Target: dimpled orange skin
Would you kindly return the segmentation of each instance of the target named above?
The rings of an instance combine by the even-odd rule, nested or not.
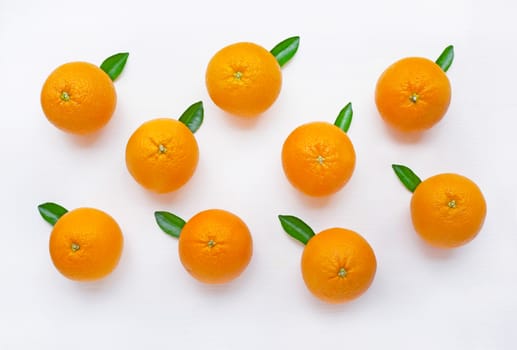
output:
[[[282,83],[282,74],[281,69],[275,57],[263,47],[250,42],[242,42],[227,46],[216,53],[211,59],[206,70],[205,79],[208,92],[213,102],[223,110],[236,116],[251,117],[257,116],[267,110],[276,100],[280,92]]]
[[[201,282],[209,284],[221,284],[229,282],[240,276],[250,262],[252,255],[252,237],[246,224],[237,216],[227,211],[216,209],[210,209],[197,214],[187,222],[180,233],[179,242],[179,257],[184,267],[193,277]]]
[[[354,171],[356,158],[354,147],[346,133],[335,125],[325,122],[312,122],[298,127],[288,136],[283,145],[282,152],[282,163],[284,172],[287,178],[294,187],[306,194],[312,196],[324,196],[332,194],[341,189],[350,179]]]
[[[384,71],[377,82],[375,93],[375,101],[380,115],[390,126],[403,132],[420,132],[430,128],[440,121],[445,114],[449,106],[451,98],[451,88],[449,80],[444,71],[434,62],[426,58],[410,57],[397,61]]]
[[[377,264],[375,255],[370,245],[364,238],[354,231],[340,228],[331,228],[318,233],[309,240],[303,252],[301,266],[303,279],[310,292],[319,299],[329,303],[344,303],[355,299],[362,295],[370,286],[375,276]]]
[[[135,180],[146,189],[158,193],[167,193],[178,189],[184,185],[193,175],[197,166],[199,157],[199,150],[197,142],[193,134],[188,127],[178,120],[167,118],[159,118],[145,122],[131,135],[126,146],[126,163],[128,170]]]
[[[416,232],[429,244],[441,248],[453,248],[461,246],[474,239],[482,227],[486,216],[487,207],[483,194],[477,185],[469,179],[461,175],[455,174],[440,174],[429,178],[419,184],[413,194],[411,201],[411,217]]]
[[[66,132],[80,135],[93,133],[99,130],[109,122],[115,110],[117,98],[115,88],[111,79],[102,69],[90,63],[84,62],[71,62],[56,68],[49,76],[43,86],[40,97],[42,108],[48,120],[58,128]]]
[[[92,208],[78,208],[65,214],[56,222],[50,236],[49,249],[52,261],[59,272],[69,279],[77,281],[94,281],[105,277],[111,273],[118,264],[123,248],[123,237],[120,227],[112,217],[105,212]]]

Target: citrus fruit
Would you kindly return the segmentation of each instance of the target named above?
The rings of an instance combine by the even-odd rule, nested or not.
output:
[[[128,171],[137,182],[145,188],[156,193],[166,193],[176,190],[185,184],[192,176],[197,166],[199,155],[198,145],[193,133],[185,124],[177,120],[169,118],[159,118],[145,122],[135,130],[128,140],[126,147],[125,158]]]
[[[451,98],[451,87],[448,77],[439,65],[429,59],[420,57],[408,57],[395,62],[384,71],[377,82],[375,93],[375,100],[380,116],[392,127],[403,132],[419,132],[431,128],[443,118],[449,106]]]
[[[461,175],[448,173],[431,176],[418,185],[412,196],[411,203],[411,217],[415,230],[425,241],[434,246],[445,248],[451,248],[463,245],[472,240],[479,232],[484,222],[486,214],[486,202],[480,189],[473,181]]]
[[[90,63],[84,62],[71,62],[62,65],[55,69],[46,80],[43,86],[40,97],[41,105],[45,115],[52,124],[63,131],[75,134],[89,134],[99,130],[108,123],[114,112],[117,100],[115,88],[111,79],[102,69]]]
[[[332,303],[340,303],[350,301],[362,295],[370,286],[374,278],[376,270],[376,260],[373,250],[365,239],[356,232],[340,228],[333,228],[322,231],[310,239],[303,252],[301,263],[302,276],[307,287],[317,298]]]
[[[268,109],[276,100],[280,92],[282,83],[282,72],[279,64],[273,55],[264,48],[256,44],[248,42],[240,42],[225,47],[216,53],[209,62],[206,70],[205,79],[207,89],[210,97],[216,105],[226,112],[239,116],[250,117],[259,115]]]
[[[433,246],[444,248],[452,248],[461,246],[469,242],[476,237],[483,225],[487,212],[486,202],[480,188],[470,179],[462,175],[451,173],[444,173],[432,176],[423,181],[410,169],[402,165],[392,165],[395,172],[404,185],[413,193],[410,206],[412,222],[415,230],[423,240]]]
[[[291,184],[300,191],[311,196],[324,196],[332,194],[341,189],[350,179],[354,171],[356,157],[353,145],[346,133],[335,125],[325,122],[312,122],[300,126],[293,130],[284,142],[281,155],[284,173]]]
[[[219,209],[209,209],[201,212],[192,217],[183,227],[179,236],[179,255],[181,262],[185,268],[193,277],[202,282],[210,284],[217,284],[226,283],[238,277],[245,269],[249,263],[252,255],[252,237],[246,224],[236,215],[227,211]]]
[[[91,281],[100,279],[111,273],[118,264],[123,248],[123,237],[120,227],[112,217],[103,211],[92,208],[79,208],[66,213],[58,219],[54,226],[50,236],[49,249],[52,262],[60,273],[70,279],[78,281]]]
[[[368,242],[359,234],[351,230],[340,228],[332,228],[324,230],[317,234],[304,222],[297,217],[281,215],[279,219],[285,231],[294,238],[305,244],[301,261],[301,270],[303,279],[309,291],[317,298],[329,303],[343,303],[356,299],[368,290],[375,276],[377,264],[374,252]]]

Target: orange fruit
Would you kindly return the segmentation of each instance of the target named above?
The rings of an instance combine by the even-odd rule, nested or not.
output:
[[[114,112],[117,100],[115,88],[111,79],[102,69],[90,63],[84,62],[72,62],[61,65],[52,72],[46,80],[43,86],[40,98],[43,111],[49,121],[58,128],[66,132],[77,134],[89,134],[99,130],[108,123]]]
[[[50,236],[49,249],[52,262],[60,273],[70,279],[78,281],[91,281],[100,279],[111,273],[118,264],[123,248],[123,237],[120,227],[112,217],[103,211],[92,208],[79,208],[68,212],[58,219],[54,226]]]
[[[319,299],[331,303],[343,303],[357,298],[368,289],[373,281],[376,271],[376,257],[369,243],[359,234],[350,230],[339,228],[331,228],[314,235],[308,242],[302,254],[301,267],[303,279],[310,292]]]
[[[173,191],[184,185],[192,176],[197,166],[199,155],[198,145],[194,135],[188,127],[178,120],[167,118],[158,118],[144,123],[131,135],[126,146],[126,161],[127,169],[136,181],[146,189],[159,193],[165,193]]]
[[[477,185],[469,179],[461,175],[448,173],[433,176],[420,183],[416,188],[411,198],[411,217],[415,230],[425,241],[434,246],[444,248],[451,248],[463,245],[472,240],[479,232],[484,222],[487,208],[483,194]]]
[[[249,263],[252,255],[252,238],[249,230],[245,223],[237,216],[227,211],[216,209],[212,209],[198,213],[188,221],[182,229],[179,238],[179,257],[184,267],[193,277],[202,282],[212,284],[219,284],[228,282],[239,276],[245,269]]]
[[[275,101],[280,93],[282,82],[282,75],[280,66],[274,56],[264,48],[253,43],[241,42],[227,46],[216,53],[209,62],[205,74],[207,90],[214,103],[223,110],[231,114],[248,117],[256,116],[267,110]]]
[[[346,133],[335,125],[325,122],[311,122],[298,127],[288,136],[283,145],[282,152],[282,161],[283,169],[287,178],[294,187],[306,194],[312,196],[325,196],[335,193],[345,185],[351,177],[354,170],[356,157],[353,145]]]
[[[380,115],[390,126],[403,132],[423,131],[432,127],[442,119],[448,109],[451,98],[451,88],[449,80],[444,71],[434,62],[428,59],[419,57],[410,57],[399,60],[387,68],[378,79],[375,92],[375,101]]]

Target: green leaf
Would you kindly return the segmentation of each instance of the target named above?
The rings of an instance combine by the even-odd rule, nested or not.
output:
[[[421,182],[421,179],[409,168],[403,165],[399,165],[393,164],[392,167],[398,177],[403,184],[409,191],[414,192],[417,187]]]
[[[121,74],[124,68],[128,58],[129,53],[125,52],[126,53],[119,53],[111,56],[104,60],[101,65],[100,68],[109,75],[113,82]]]
[[[449,45],[442,53],[436,61],[436,65],[437,64],[441,67],[444,72],[447,72],[453,61],[454,57],[454,49],[453,45]]]
[[[186,222],[181,218],[169,212],[163,211],[156,211],[154,214],[156,222],[161,229],[166,233],[174,237],[179,238],[181,231],[184,226]]]
[[[280,66],[283,67],[296,53],[298,49],[300,40],[299,36],[294,36],[284,40],[278,44],[270,51],[276,59]]]
[[[351,124],[353,115],[352,104],[348,103],[340,112],[334,123],[334,125],[335,125],[341,129],[346,133],[349,129]]]
[[[55,203],[49,202],[38,205],[38,210],[43,219],[52,225],[56,225],[55,224],[59,219],[63,215],[68,212],[68,210],[61,206]]]
[[[200,101],[193,104],[186,109],[184,113],[180,116],[179,121],[183,123],[194,133],[199,129],[203,121],[204,111],[202,101]]]
[[[285,232],[302,243],[305,244],[315,235],[314,231],[304,222],[300,219],[294,216],[283,215],[279,215],[278,217]]]

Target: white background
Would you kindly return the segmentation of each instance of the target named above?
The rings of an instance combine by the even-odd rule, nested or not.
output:
[[[338,1],[334,2],[242,1],[87,1],[0,1],[1,218],[0,249],[0,349],[130,349],[155,348],[266,349],[273,348],[306,349],[342,348],[355,349],[511,349],[517,348],[516,199],[517,190],[515,81],[517,68],[515,3],[510,1]],[[377,275],[368,293],[350,304],[331,306],[318,301],[304,288],[299,265],[303,246],[283,233],[276,215],[289,213],[303,218],[317,231],[337,225],[358,231],[372,244],[378,259]],[[486,196],[489,212],[483,229],[473,242],[452,252],[427,248],[414,233],[409,216],[410,193],[401,185],[389,166],[393,163],[405,163],[423,178],[442,172],[458,172],[476,181]],[[283,69],[283,89],[273,108],[252,122],[223,114],[209,99],[204,83],[205,68],[212,55],[223,46],[239,41],[253,41],[269,49],[292,34],[301,36],[299,52]],[[207,208],[223,208],[238,214],[248,225],[254,238],[254,255],[246,273],[230,284],[217,287],[202,285],[184,272],[177,254],[177,241],[161,232],[152,217],[155,210],[170,210],[186,219]],[[452,103],[443,121],[420,138],[401,137],[387,128],[377,113],[373,98],[376,79],[388,65],[405,56],[437,57],[448,44],[454,44],[456,56],[448,75],[453,89]],[[130,51],[126,69],[116,82],[118,105],[112,120],[98,136],[82,138],[67,135],[51,126],[41,111],[39,96],[43,81],[56,66],[69,61],[82,60],[100,64],[109,54]],[[38,215],[37,204],[51,200],[71,209],[82,206],[98,207],[110,213],[121,225],[125,236],[124,254],[115,272],[102,282],[82,284],[67,280],[53,268],[48,251],[49,225]],[[200,163],[191,181],[176,193],[158,196],[145,191],[128,175],[124,160],[125,145],[131,133],[145,120],[164,116],[177,118],[188,105],[201,99],[205,105],[205,122],[196,134],[200,149]],[[355,115],[349,134],[357,151],[357,166],[347,187],[330,198],[317,200],[299,195],[284,178],[280,158],[281,145],[290,131],[301,123],[317,120],[333,121],[341,108],[351,100]]]

